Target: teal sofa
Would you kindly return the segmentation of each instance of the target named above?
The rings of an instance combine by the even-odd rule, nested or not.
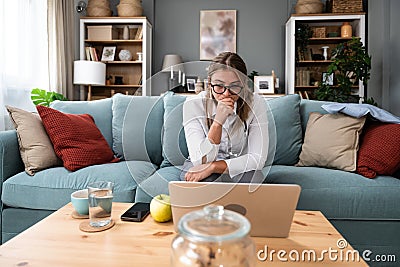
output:
[[[52,107],[63,112],[78,114],[89,113],[94,117],[96,124],[117,156],[124,160],[118,163],[90,166],[71,173],[62,167],[55,167],[41,171],[32,176],[26,174],[20,157],[16,132],[12,131],[0,132],[1,228],[3,243],[50,214],[70,201],[70,195],[73,191],[85,188],[89,182],[97,180],[109,180],[116,183],[114,201],[129,202],[140,201],[149,202],[153,194],[168,193],[167,182],[179,179],[180,166],[188,155],[182,124],[182,106],[185,96],[168,93],[160,97],[127,96],[118,94],[108,99],[87,102],[81,101],[53,102]],[[270,130],[269,135],[276,138],[276,143],[270,146],[270,156],[264,170],[267,183],[299,184],[303,187],[297,209],[310,210],[320,210],[348,241],[361,252],[367,249],[372,251],[370,258],[378,254],[395,255],[400,261],[400,180],[394,177],[380,176],[374,179],[368,179],[354,173],[315,167],[295,167],[299,156],[309,113],[314,111],[326,113],[321,107],[324,102],[301,100],[297,94],[265,101],[269,107]],[[395,263],[386,262],[383,266],[395,266]],[[377,261],[368,263],[376,266]]]

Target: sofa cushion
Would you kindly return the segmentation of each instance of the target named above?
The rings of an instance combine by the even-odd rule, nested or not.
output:
[[[288,165],[293,165],[297,163],[301,148],[302,142],[302,132],[300,116],[300,96],[296,94],[294,95],[290,95],[268,100],[266,100],[274,120],[272,124],[269,120],[269,132],[272,137],[275,133],[276,138],[271,138],[269,146],[276,145],[274,158],[273,164]],[[275,145],[271,140],[277,139]]]
[[[42,119],[43,124],[53,144],[54,150],[56,154],[63,162],[64,167],[69,170],[74,171],[92,165],[116,162],[120,160],[114,157],[113,152],[105,139],[95,124],[92,116],[88,114],[67,114],[48,107],[38,105],[37,109]]]
[[[150,161],[159,166],[162,161],[162,149],[161,140],[164,108],[163,105],[163,99],[160,97],[128,96],[120,94],[113,95],[112,112],[113,116],[112,119],[113,149],[117,156],[126,160],[131,160]]]
[[[185,96],[170,94],[172,93],[167,93],[164,98],[164,123],[162,140],[163,152],[163,161],[160,167],[175,166],[182,165],[189,154],[186,142],[184,130],[182,122],[183,120],[183,104],[187,98]]]
[[[119,162],[119,163],[90,166],[74,172],[71,172],[62,167],[50,168],[37,173],[32,177],[23,172],[13,176],[6,180],[3,185],[2,200],[5,205],[14,207],[35,209],[54,210],[58,209],[70,201],[70,194],[75,191],[86,188],[89,183],[102,180],[110,181],[114,183],[114,197],[113,201],[128,202],[133,202],[137,185],[136,181],[141,181],[148,177],[154,172],[155,166],[148,162],[135,161],[127,162]]]
[[[309,117],[305,134],[304,141],[297,166],[315,166],[339,169],[346,171],[356,171],[357,153],[359,145],[359,137],[365,122],[366,117],[356,118],[341,114],[323,114],[312,112]]]
[[[111,128],[112,118],[112,114],[111,110],[112,100],[110,98],[106,99],[92,101],[55,101],[51,103],[51,107],[55,109],[65,113],[76,114],[90,114],[94,119],[96,125],[99,129],[106,140],[110,147],[112,147],[112,132]]]
[[[148,178],[139,183],[137,189],[136,193],[135,202],[150,202],[155,195],[162,194],[169,194],[168,185],[170,181],[180,181],[181,167],[183,166],[170,166],[168,167],[161,168],[154,173]]]
[[[368,178],[374,178],[377,174],[382,175],[393,175],[400,167],[400,124],[387,123],[373,122],[369,122],[364,129],[361,139],[360,150],[359,148],[357,163],[357,173],[358,173]]]
[[[34,113],[30,112],[10,106],[6,106],[16,130],[18,137],[19,148],[22,161],[24,162],[25,170],[29,175],[33,175],[37,172],[44,169],[55,166],[61,166],[62,163],[55,153],[51,142],[43,125],[39,115]]]
[[[391,219],[400,220],[400,210],[397,205],[400,201],[400,180],[389,176],[379,176],[374,179],[366,179],[362,176],[357,174],[338,170],[329,169],[314,167],[302,167],[275,165],[271,167],[267,177],[266,182],[276,184],[299,184],[302,188],[300,199],[297,208],[304,210],[321,210],[328,219]]]

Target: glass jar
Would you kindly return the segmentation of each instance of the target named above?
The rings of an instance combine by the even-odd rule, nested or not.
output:
[[[210,266],[221,267],[228,266],[232,267],[247,266],[251,267],[255,265],[256,258],[255,245],[253,241],[248,235],[251,227],[249,221],[243,216],[238,213],[232,211],[226,210],[221,206],[210,205],[205,207],[201,210],[191,212],[183,216],[178,224],[178,228],[179,234],[174,239],[172,243],[171,266],[177,267],[190,266]]]
[[[352,27],[349,22],[344,22],[341,27],[341,37],[345,38],[349,38],[352,37]]]

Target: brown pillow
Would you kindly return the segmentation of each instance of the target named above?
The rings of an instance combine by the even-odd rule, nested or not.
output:
[[[38,171],[55,166],[59,166],[62,165],[62,161],[57,157],[54,151],[53,146],[44,128],[39,115],[24,110],[9,106],[6,106],[16,130],[18,139],[21,157],[25,167],[25,171],[30,175],[34,175]]]
[[[297,166],[314,166],[332,168],[347,171],[356,171],[357,153],[359,145],[359,137],[365,122],[365,117],[360,118],[356,118],[341,114],[328,114],[310,113],[305,134],[304,141]]]

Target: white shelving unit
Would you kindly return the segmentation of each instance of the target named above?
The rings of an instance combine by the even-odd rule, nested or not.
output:
[[[349,22],[352,26],[353,36],[360,38],[363,44],[365,44],[365,13],[349,14],[341,14],[327,13],[325,14],[317,14],[301,15],[293,14],[286,23],[286,39],[285,62],[285,90],[286,94],[293,94],[299,91],[311,91],[317,88],[317,86],[299,86],[296,82],[296,69],[302,67],[321,67],[328,66],[331,60],[314,60],[296,61],[296,49],[295,38],[296,26],[299,24],[307,24],[311,27],[318,27],[341,26],[343,22]],[[324,45],[333,46],[351,39],[352,38],[341,38],[339,33],[339,37],[313,38],[310,39],[310,46]],[[364,97],[364,87],[361,81],[358,87],[353,89],[353,94],[358,95],[361,103]]]
[[[80,59],[83,60],[87,59],[85,48],[89,46],[95,48],[100,60],[104,46],[116,46],[115,61],[106,61],[106,76],[123,76],[123,84],[116,85],[112,83],[104,86],[92,86],[93,99],[103,98],[112,96],[115,92],[147,96],[151,96],[151,87],[146,85],[145,81],[151,77],[152,47],[152,26],[145,17],[85,17],[80,19],[80,40],[79,44],[80,50]],[[114,30],[118,33],[118,37],[114,36],[111,40],[107,38],[99,40],[88,40],[88,26],[112,26]],[[133,56],[133,59],[129,61],[119,61],[118,54],[121,49],[129,50]],[[123,39],[123,27],[128,26],[130,34],[127,40]],[[135,33],[141,26],[142,32],[142,38],[135,39]],[[137,52],[143,52],[143,60],[138,62],[137,58]],[[86,94],[81,94],[81,98]]]

